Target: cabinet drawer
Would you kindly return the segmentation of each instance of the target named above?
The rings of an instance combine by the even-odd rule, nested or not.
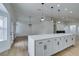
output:
[[[43,45],[44,44],[44,40],[38,40],[34,43],[36,43],[36,46]]]

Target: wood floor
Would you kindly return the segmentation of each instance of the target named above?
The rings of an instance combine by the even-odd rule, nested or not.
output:
[[[0,54],[0,56],[28,56],[28,55],[27,42],[28,42],[26,37],[20,37],[16,38],[13,45],[12,44],[12,48],[7,51],[4,52]]]
[[[8,50],[2,53],[0,53],[0,56],[28,56],[28,50],[27,46],[28,48],[27,42],[28,44],[28,40],[27,39],[22,37],[23,38],[17,38],[14,43],[11,49]],[[66,49],[54,55],[55,56],[79,56],[79,40],[77,40],[76,43],[76,45]]]

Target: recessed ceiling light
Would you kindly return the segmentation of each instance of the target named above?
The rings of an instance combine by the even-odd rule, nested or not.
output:
[[[56,22],[59,23],[60,23],[60,21]]]
[[[69,10],[67,9],[69,8],[65,8],[65,11]]]
[[[57,3],[57,7],[60,7],[59,3],[58,5]]]
[[[72,13],[72,11],[69,12]]]

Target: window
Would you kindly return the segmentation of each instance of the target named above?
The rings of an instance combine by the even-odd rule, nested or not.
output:
[[[70,32],[72,33],[76,33],[76,25],[70,25]]]
[[[8,40],[7,39],[7,17],[3,16],[0,16],[0,41]]]

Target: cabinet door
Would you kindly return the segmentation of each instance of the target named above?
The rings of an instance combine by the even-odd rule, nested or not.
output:
[[[63,39],[64,43],[63,41],[64,45],[63,43],[64,46],[64,49],[68,47],[68,43],[69,41],[67,36],[64,36],[64,41]]]
[[[71,44],[71,39],[69,35],[67,36],[65,36],[65,38],[66,48],[70,46]]]
[[[58,37],[57,43],[58,51],[64,50],[63,49],[63,42],[62,44],[63,40],[62,41],[61,37]]]
[[[47,56],[52,55],[54,50],[53,47],[53,41],[52,40],[54,39],[47,39],[46,41],[45,39],[44,51],[44,55]]]
[[[38,56],[44,56],[44,41],[42,40],[37,40],[35,46],[36,46],[35,51],[35,55]]]
[[[71,43],[72,39],[70,36],[67,36],[67,47],[71,46],[72,45],[72,41]]]
[[[71,40],[71,45],[75,45],[75,36],[73,35],[70,36]]]
[[[69,37],[69,46],[71,46],[73,41],[73,39],[71,35]]]
[[[59,39],[59,51],[63,50],[65,45],[64,42],[63,38],[64,39],[65,38],[61,37]]]
[[[54,53],[57,53],[59,51],[60,47],[60,39],[58,38],[54,38]]]
[[[61,36],[62,42],[62,49],[65,49],[67,46],[67,42],[65,41],[67,41],[65,36],[63,36],[62,38]]]

